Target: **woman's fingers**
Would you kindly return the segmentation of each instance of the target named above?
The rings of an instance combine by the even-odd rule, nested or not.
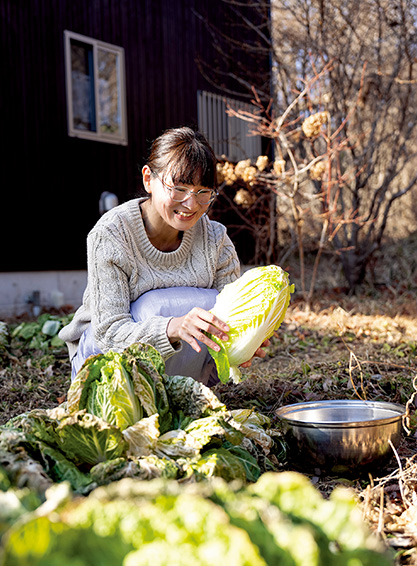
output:
[[[258,348],[253,356],[256,357],[264,358],[266,355],[265,351],[261,348]]]
[[[199,308],[194,308],[189,314],[192,318],[197,317],[197,321],[201,321],[203,323],[201,326],[201,330],[215,335],[222,340],[227,341],[228,337],[227,333],[230,329],[229,326],[210,312]]]
[[[223,341],[227,341],[229,338],[227,333],[230,329],[228,325],[209,312],[199,308],[195,308],[186,316],[186,321],[190,326],[192,336],[205,345],[216,351],[220,351],[220,346],[206,335],[207,333],[212,335]]]
[[[241,367],[246,368],[250,367],[252,363],[253,358],[256,357],[264,358],[266,356],[266,352],[262,348],[267,347],[270,345],[270,340],[268,339],[267,338],[255,352],[253,357],[249,360],[241,365]]]
[[[228,337],[227,332],[230,330],[228,325],[216,317],[211,313],[200,308],[196,307],[184,316],[171,319],[167,329],[168,336],[172,342],[180,339],[186,341],[196,352],[200,352],[201,348],[198,341],[217,351],[220,351],[220,346],[210,339],[205,333],[211,334],[223,341],[227,341]]]
[[[220,351],[221,347],[215,342],[209,338],[208,333],[223,341],[227,341],[229,338],[228,333],[230,330],[229,326],[210,312],[195,306],[189,313],[181,317],[172,318],[167,328],[168,337],[173,342],[180,340],[187,342],[198,353],[202,351],[199,342],[216,351]],[[270,345],[270,340],[266,339],[256,351],[253,357],[265,358],[266,352],[262,349]],[[240,365],[245,368],[251,367],[252,359]]]

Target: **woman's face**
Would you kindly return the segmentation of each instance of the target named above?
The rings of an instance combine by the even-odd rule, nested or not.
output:
[[[193,194],[188,195],[184,201],[180,202],[174,201],[171,197],[171,192],[168,187],[173,187],[172,179],[169,174],[159,177],[153,176],[148,166],[143,167],[143,178],[145,189],[151,196],[150,201],[147,206],[148,210],[152,212],[154,219],[162,220],[166,224],[173,229],[177,231],[184,231],[193,227],[196,223],[209,208],[209,204],[201,205]],[[181,187],[188,188],[194,193],[206,187],[188,185],[181,185]]]

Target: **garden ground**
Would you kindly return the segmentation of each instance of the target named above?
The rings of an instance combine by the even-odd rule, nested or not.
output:
[[[285,321],[269,347],[265,360],[257,359],[249,369],[244,370],[245,378],[240,384],[217,385],[213,391],[230,407],[252,407],[271,416],[279,427],[276,411],[283,404],[321,399],[362,398],[408,404],[410,409],[409,434],[404,433],[404,438],[390,465],[374,477],[348,479],[322,476],[315,469],[308,477],[327,496],[336,485],[346,484],[356,492],[365,519],[374,531],[396,550],[398,564],[417,564],[417,440],[413,382],[417,375],[417,307],[414,290],[390,287],[381,290],[369,289],[360,295],[349,297],[336,291],[328,291],[307,310],[302,302],[295,297],[287,312]],[[65,348],[53,348],[45,352],[16,347],[3,354],[0,367],[0,424],[21,413],[39,407],[53,407],[64,401],[69,384],[70,367]],[[280,469],[289,469],[289,464],[283,464]],[[20,321],[6,321],[13,324]]]

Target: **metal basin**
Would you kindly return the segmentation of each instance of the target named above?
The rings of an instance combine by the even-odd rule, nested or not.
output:
[[[285,437],[289,451],[288,456],[293,466],[309,473],[322,473],[348,474],[380,469],[387,465],[394,455],[390,442],[396,449],[401,441],[402,431],[402,423],[406,410],[402,405],[383,402],[352,400],[333,400],[331,401],[317,401],[287,405],[278,409],[277,414],[283,425]]]

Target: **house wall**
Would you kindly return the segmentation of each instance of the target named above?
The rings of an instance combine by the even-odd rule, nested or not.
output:
[[[198,57],[216,66],[216,56],[204,19],[233,34],[233,27],[222,15],[227,3],[216,0],[0,0],[0,75],[3,79],[0,94],[1,127],[0,146],[1,163],[0,172],[0,316],[18,315],[27,308],[26,297],[38,289],[45,307],[51,306],[51,293],[57,290],[65,295],[65,302],[78,306],[84,286],[81,282],[74,287],[74,273],[86,273],[86,236],[99,217],[99,197],[104,190],[116,193],[120,203],[136,196],[141,187],[140,170],[145,161],[152,140],[168,127],[198,124],[197,90],[217,91],[202,75],[196,63]],[[64,29],[122,47],[125,52],[128,144],[123,146],[71,137],[67,134],[64,51]]]
[[[0,182],[2,218],[0,222],[0,237],[3,244],[0,265],[0,272],[82,269],[86,267],[85,241],[87,233],[99,218],[98,198],[103,191],[115,192],[121,202],[136,196],[141,185],[140,170],[145,161],[151,141],[167,128],[183,125],[197,125],[197,93],[199,89],[214,90],[197,69],[196,58],[200,56],[209,61],[214,59],[212,40],[197,12],[215,22],[222,0],[0,0],[0,38],[2,54],[0,65],[2,80],[1,99],[2,121]],[[64,29],[123,47],[125,51],[128,146],[68,137],[67,132],[67,113],[65,92]]]

